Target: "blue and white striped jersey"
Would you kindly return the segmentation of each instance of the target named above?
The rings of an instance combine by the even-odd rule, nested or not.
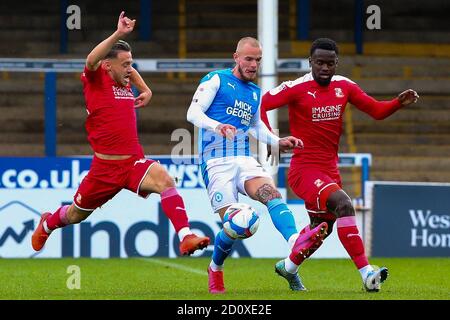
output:
[[[231,69],[212,71],[200,80],[200,84],[193,98],[193,103],[201,103],[204,114],[209,118],[210,125],[202,125],[199,136],[199,155],[201,163],[213,158],[232,156],[250,156],[250,150],[248,132],[249,128],[254,124],[255,115],[260,122],[259,110],[261,94],[261,90],[255,83],[243,81],[234,76]],[[227,140],[219,134],[213,131],[218,124],[229,124],[235,126],[237,131],[234,141]]]

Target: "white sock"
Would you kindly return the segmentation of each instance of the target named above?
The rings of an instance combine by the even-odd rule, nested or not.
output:
[[[178,232],[178,236],[180,240],[180,241],[184,241],[183,240],[186,235],[193,234],[189,227],[185,227],[181,229]]]
[[[292,248],[299,235],[299,233],[294,233],[296,234],[291,235],[288,240],[288,244],[291,251],[292,249]]]
[[[214,261],[211,260],[210,265],[210,269],[211,267],[212,271],[216,272],[217,271],[223,271],[224,265],[220,265],[220,266],[215,264]]]
[[[43,227],[43,228],[47,234],[49,234],[54,230],[50,230],[47,225],[47,221],[45,220],[42,225]]]
[[[367,275],[369,272],[374,270],[374,269],[370,264],[366,266],[361,268],[360,270],[359,268],[359,271],[364,282],[367,277]]]
[[[285,267],[286,271],[292,274],[294,274],[298,272],[298,270],[299,266],[295,264],[291,261],[289,257],[288,257],[284,260],[285,262]]]

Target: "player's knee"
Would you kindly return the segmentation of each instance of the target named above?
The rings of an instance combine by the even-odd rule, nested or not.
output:
[[[337,218],[348,216],[355,216],[355,211],[351,200],[345,192],[341,190],[339,190],[330,195],[327,202],[327,206],[330,211],[335,214]]]
[[[348,216],[355,216],[355,211],[352,203],[350,199],[348,198],[346,199],[344,199],[340,200],[335,210],[335,215],[336,213],[337,218]]]
[[[174,179],[166,172],[162,171],[158,176],[153,179],[154,186],[152,187],[159,193],[160,193],[167,189],[176,187]]]
[[[141,186],[145,190],[149,190],[152,192],[160,193],[169,188],[172,188],[176,186],[174,179],[170,176],[166,169],[160,164],[156,163],[149,171],[146,176]]]
[[[77,224],[85,220],[87,217],[79,215],[73,215],[69,220],[70,224]]]
[[[265,183],[259,187],[255,193],[255,196],[256,200],[260,201],[261,203],[266,204],[270,201],[274,199],[281,199],[282,197],[280,192],[275,187],[268,183]]]
[[[173,178],[168,174],[165,174],[161,179],[159,182],[161,188],[164,189],[171,188],[175,187],[175,182]]]
[[[77,210],[72,210],[66,214],[69,224],[77,224],[83,221],[88,217],[91,212],[84,212]]]

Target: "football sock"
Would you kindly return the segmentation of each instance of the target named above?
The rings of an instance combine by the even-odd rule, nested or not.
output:
[[[218,265],[215,264],[213,260],[212,259],[209,266],[211,270],[215,272],[219,271],[223,271],[223,265],[218,266]]]
[[[212,257],[212,262],[215,264],[210,265],[213,271],[222,270],[224,262],[227,257],[231,252],[232,247],[236,239],[232,239],[224,233],[223,228],[215,237],[214,249]]]
[[[295,242],[297,239],[299,235],[299,233],[294,233],[296,234],[291,235],[289,239],[288,238],[288,243],[289,249],[292,249],[293,245],[294,247]]]
[[[282,235],[286,241],[289,241],[290,237],[294,234],[298,232],[296,226],[294,218],[292,213],[289,209],[284,201],[280,198],[276,198],[269,201],[266,205],[268,209],[273,223],[276,228]]]
[[[359,269],[359,271],[363,281],[367,278],[368,273],[374,270],[374,269],[370,264],[364,267]]]
[[[183,241],[184,237],[190,234],[194,234],[193,233],[190,229],[189,227],[185,227],[181,228],[178,232],[178,236],[180,241]]]
[[[338,236],[341,242],[353,261],[356,266],[358,270],[368,265],[369,263],[365,253],[363,242],[358,229],[356,225],[356,221],[355,216],[346,216],[337,219],[337,230]]]
[[[188,219],[186,212],[184,203],[182,197],[178,193],[176,188],[172,187],[165,190],[160,194],[161,198],[161,205],[164,212],[169,219],[173,225],[177,233],[183,228],[189,228],[189,224]]]
[[[293,262],[292,261],[288,256],[284,261],[285,261],[285,267],[286,271],[293,274],[297,273],[299,266],[300,265],[297,265]]]
[[[55,212],[44,221],[43,225],[44,229],[47,233],[51,233],[52,230],[63,227],[69,224],[70,224],[66,216],[67,211],[70,206],[69,205],[66,205],[59,207]]]

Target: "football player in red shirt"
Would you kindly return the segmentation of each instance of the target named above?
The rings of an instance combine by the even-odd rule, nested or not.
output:
[[[401,108],[417,101],[419,96],[413,89],[406,90],[390,101],[379,101],[369,96],[355,83],[349,79],[335,74],[338,61],[338,47],[332,39],[321,38],[314,41],[310,50],[310,60],[311,72],[293,81],[287,81],[266,93],[262,98],[261,119],[269,126],[266,111],[288,105],[289,111],[289,123],[291,134],[304,142],[304,148],[294,150],[288,175],[288,182],[293,191],[305,201],[305,206],[310,218],[310,224],[300,234],[304,233],[321,223],[326,221],[330,234],[336,220],[338,237],[359,271],[367,291],[379,291],[381,283],[388,277],[387,267],[376,270],[370,265],[366,256],[364,246],[356,224],[355,211],[350,198],[342,189],[341,179],[337,165],[339,140],[342,132],[343,113],[348,102],[378,120],[384,119]],[[304,255],[292,256],[276,264],[279,275],[298,272],[299,265],[316,250],[319,246],[309,249]]]
[[[209,237],[199,237],[191,232],[183,200],[176,190],[174,181],[158,162],[146,158],[138,139],[135,108],[143,107],[149,103],[152,93],[140,75],[132,66],[132,57],[130,45],[121,39],[133,31],[136,22],[120,13],[116,32],[96,46],[87,57],[85,67],[81,77],[83,85],[87,111],[86,130],[94,155],[88,175],[82,181],[75,195],[73,204],[60,207],[52,214],[47,212],[42,215],[40,222],[32,236],[32,248],[37,251],[41,250],[51,232],[56,229],[83,221],[97,208],[103,205],[123,189],[127,189],[143,197],[147,197],[151,193],[160,193],[162,208],[173,225],[180,239],[179,251],[183,255],[192,254],[195,250],[205,248],[210,242]],[[134,84],[140,93],[138,97],[134,98],[130,85]]]

